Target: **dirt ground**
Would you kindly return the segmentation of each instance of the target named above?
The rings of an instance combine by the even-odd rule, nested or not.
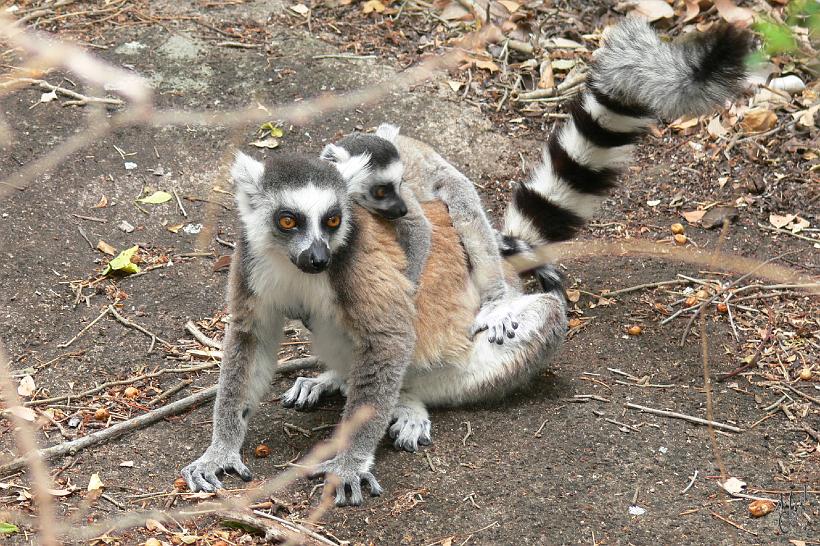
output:
[[[741,434],[717,434],[717,448],[729,475],[744,479],[755,494],[800,501],[794,512],[781,510],[757,520],[748,515],[748,500],[733,499],[717,486],[720,473],[706,427],[623,408],[627,402],[706,418],[700,338],[696,328],[680,348],[685,317],[661,325],[658,306],[680,299],[683,286],[640,290],[601,302],[595,293],[686,276],[730,280],[743,272],[711,273],[695,266],[650,258],[604,256],[563,262],[572,290],[581,290],[572,317],[582,319],[548,373],[497,405],[433,410],[433,444],[414,454],[398,452],[385,439],[377,452],[375,472],[386,492],[359,507],[330,510],[317,529],[336,539],[365,544],[765,544],[820,540],[820,459],[817,444],[799,424],[819,429],[818,405],[793,394],[791,412],[765,410],[784,395],[758,375],[741,375],[714,385],[714,420],[744,428]],[[256,125],[235,131],[217,127],[119,129],[0,202],[0,325],[16,379],[30,373],[38,387],[34,399],[83,391],[100,383],[177,365],[192,345],[183,324],[223,316],[226,270],[213,271],[217,259],[231,250],[215,240],[234,241],[235,214],[229,192],[226,165],[236,147],[260,157],[279,152],[252,148]],[[154,2],[151,9],[168,17],[162,24],[94,27],[95,54],[151,80],[161,106],[199,110],[282,103],[388,80],[404,67],[398,54],[374,60],[317,59],[313,56],[341,53],[340,41],[323,35],[332,13],[319,10],[311,28],[277,2],[249,2],[202,11],[196,2]],[[820,227],[817,175],[800,156],[775,149],[763,159],[738,147],[730,163],[724,156],[695,158],[686,136],[668,131],[646,138],[622,184],[580,239],[637,238],[669,242],[669,226],[697,204],[745,202],[721,245],[739,255],[765,260],[790,252],[776,262],[816,279],[820,254],[811,242],[762,229],[771,213],[795,212]],[[550,120],[509,125],[494,108],[480,108],[450,91],[443,74],[377,104],[334,114],[302,126],[285,126],[279,150],[316,152],[336,135],[390,121],[432,145],[475,181],[494,216],[502,210],[512,182],[526,176],[525,163],[537,159]],[[114,441],[52,462],[62,487],[81,489],[57,500],[61,518],[78,517],[77,526],[145,508],[193,506],[199,501],[172,493],[178,471],[208,447],[211,406],[204,406]],[[277,401],[296,375],[278,377],[251,426],[243,454],[257,481],[271,478],[331,432],[311,428],[336,423],[344,400],[334,397],[307,414],[284,409]],[[16,136],[0,153],[0,171],[5,177],[86,127],[86,110],[38,102],[41,91],[31,88],[0,97],[0,110]],[[800,292],[765,301],[777,311],[777,331],[803,330],[784,343],[793,359],[778,363],[773,352],[764,358],[778,377],[818,400],[818,300]],[[195,374],[171,374],[132,385],[141,390],[136,401],[125,399],[122,386],[59,405],[69,437],[71,416],[81,416],[86,433],[96,426],[92,413],[105,405],[115,422],[147,410],[145,402],[187,377],[195,381],[172,400],[215,383],[217,368]],[[712,376],[732,371],[754,349],[766,327],[766,304],[753,300],[737,341],[726,315],[707,313]],[[100,239],[121,251],[138,243],[148,264],[171,263],[136,277],[82,285],[80,303],[71,281],[96,279],[109,257],[88,245],[81,230],[94,247]],[[228,38],[178,16],[193,14],[222,29],[225,21],[241,20],[266,27],[270,41],[265,49],[218,46]],[[275,494],[280,516],[305,517],[319,501],[313,482],[302,480]],[[113,297],[126,297],[120,313],[178,347],[169,350],[107,316],[68,347],[59,348],[97,317]],[[181,524],[203,544],[214,544],[221,521],[209,516]],[[134,199],[151,191],[177,189],[188,217],[183,217],[175,201],[136,208]],[[80,513],[89,478],[97,473],[120,508],[102,498]],[[111,543],[138,544],[162,533],[141,527],[106,534]],[[715,248],[719,232],[687,225],[687,236],[702,248]],[[4,509],[31,512],[30,501],[18,501],[19,488],[4,488],[0,496]],[[6,419],[0,425],[3,459],[14,455],[11,427]],[[282,355],[310,354],[298,330]],[[40,445],[53,445],[64,439],[49,425]],[[28,529],[7,539],[14,543],[37,543]],[[803,366],[814,370],[814,381],[792,382]],[[271,448],[268,459],[254,458],[253,448],[263,442]],[[205,236],[168,228],[204,224]],[[25,485],[25,475],[0,476],[2,484]],[[810,149],[817,133],[797,135]],[[136,228],[131,234],[117,228],[123,219]],[[641,336],[627,336],[626,327],[638,324]],[[229,477],[229,487],[248,487]],[[55,72],[48,81],[67,83]],[[240,531],[226,539],[241,543]],[[284,424],[311,431],[306,436]]]

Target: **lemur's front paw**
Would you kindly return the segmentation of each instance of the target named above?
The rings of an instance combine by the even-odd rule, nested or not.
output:
[[[239,453],[222,448],[215,448],[211,445],[201,457],[184,468],[182,474],[187,483],[189,489],[193,492],[201,491],[210,492],[223,488],[223,484],[216,476],[231,473],[236,474],[245,481],[249,481],[253,478],[250,470],[243,464]]]
[[[322,396],[326,394],[331,394],[340,390],[342,386],[326,372],[315,378],[311,377],[298,377],[291,388],[282,396],[281,401],[282,405],[287,408],[294,407],[299,410],[303,410],[311,408],[316,405]]]
[[[398,449],[404,450],[410,452],[416,452],[420,445],[431,445],[431,421],[425,416],[421,415],[412,408],[407,406],[398,405],[394,409],[392,417],[393,421],[388,431],[390,436],[394,441],[394,446]]]
[[[371,496],[380,496],[383,490],[373,475],[368,469],[370,465],[366,463],[358,463],[342,454],[316,466],[313,473],[314,476],[324,475],[327,482],[331,475],[337,480],[335,492],[335,506],[343,506],[347,505],[356,506],[361,505],[363,501],[362,488],[362,481],[369,486]]]
[[[510,339],[515,338],[515,331],[519,325],[512,311],[509,306],[502,303],[489,302],[482,306],[471,328],[470,335],[472,337],[483,331],[488,331],[488,342],[500,345],[504,342],[505,336]]]

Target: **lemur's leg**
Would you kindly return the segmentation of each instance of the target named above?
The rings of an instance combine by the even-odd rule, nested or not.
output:
[[[248,482],[252,477],[250,470],[241,462],[240,449],[244,440],[249,420],[267,390],[276,368],[277,356],[284,320],[282,316],[267,317],[263,322],[253,319],[254,310],[252,305],[243,313],[250,316],[238,316],[235,306],[233,321],[229,324],[225,339],[216,401],[214,405],[212,442],[201,457],[183,469],[182,473],[191,491],[213,491],[224,486],[217,476],[232,471]]]
[[[407,260],[407,265],[405,273],[409,280],[417,287],[419,279],[426,263],[430,251],[432,231],[432,227],[417,199],[412,192],[402,187],[401,196],[405,202],[408,211],[406,215],[394,221],[398,241],[405,253]]]
[[[433,191],[448,207],[453,224],[460,237],[471,265],[473,281],[479,292],[481,307],[470,332],[472,336],[484,330],[489,330],[488,342],[502,344],[505,338],[513,338],[518,327],[518,320],[512,312],[512,308],[504,302],[513,292],[505,279],[496,231],[490,225],[479,196],[470,180],[444,160],[440,158],[433,187]]]
[[[402,427],[402,442],[396,446],[411,451],[414,446],[430,440],[429,430],[422,426],[428,417],[424,405],[455,405],[499,396],[521,385],[544,368],[552,355],[561,347],[566,331],[566,301],[558,290],[554,292],[513,296],[501,303],[508,306],[519,322],[515,338],[502,345],[491,344],[481,341],[482,334],[476,337],[465,363],[448,363],[440,368],[408,369],[402,389],[402,400],[412,400],[411,404],[405,404],[404,416],[394,411],[397,421],[402,418],[418,426]]]
[[[333,370],[329,370],[324,372],[317,377],[298,377],[291,388],[282,396],[281,402],[283,406],[288,408],[293,407],[299,410],[304,410],[315,406],[322,396],[345,390],[344,381],[340,374]]]

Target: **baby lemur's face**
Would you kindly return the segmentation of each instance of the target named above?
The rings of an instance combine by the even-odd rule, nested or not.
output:
[[[397,219],[407,214],[407,205],[400,195],[403,167],[401,161],[397,159],[385,169],[372,169],[369,178],[361,186],[351,193],[356,201],[362,206],[374,213],[391,220]]]
[[[254,251],[273,252],[287,255],[291,262],[305,273],[319,273],[328,269],[336,250],[343,246],[350,228],[349,211],[350,207],[347,184],[336,169],[324,161],[303,156],[278,156],[263,164],[243,154],[238,154],[232,170],[241,219],[245,228],[245,233]]]
[[[407,205],[400,195],[400,191],[404,169],[397,149],[391,139],[395,139],[398,129],[390,126],[391,131],[385,132],[383,124],[375,134],[354,133],[344,138],[337,143],[328,145],[322,153],[322,158],[334,163],[348,183],[349,192],[354,201],[375,214],[391,220],[399,218],[407,214]]]

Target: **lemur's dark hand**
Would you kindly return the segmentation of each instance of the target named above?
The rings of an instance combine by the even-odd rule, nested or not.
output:
[[[211,445],[201,457],[184,468],[182,474],[187,483],[189,489],[193,492],[203,491],[211,492],[224,487],[222,483],[217,476],[232,472],[245,481],[249,481],[253,478],[250,470],[242,463],[240,453]]]

